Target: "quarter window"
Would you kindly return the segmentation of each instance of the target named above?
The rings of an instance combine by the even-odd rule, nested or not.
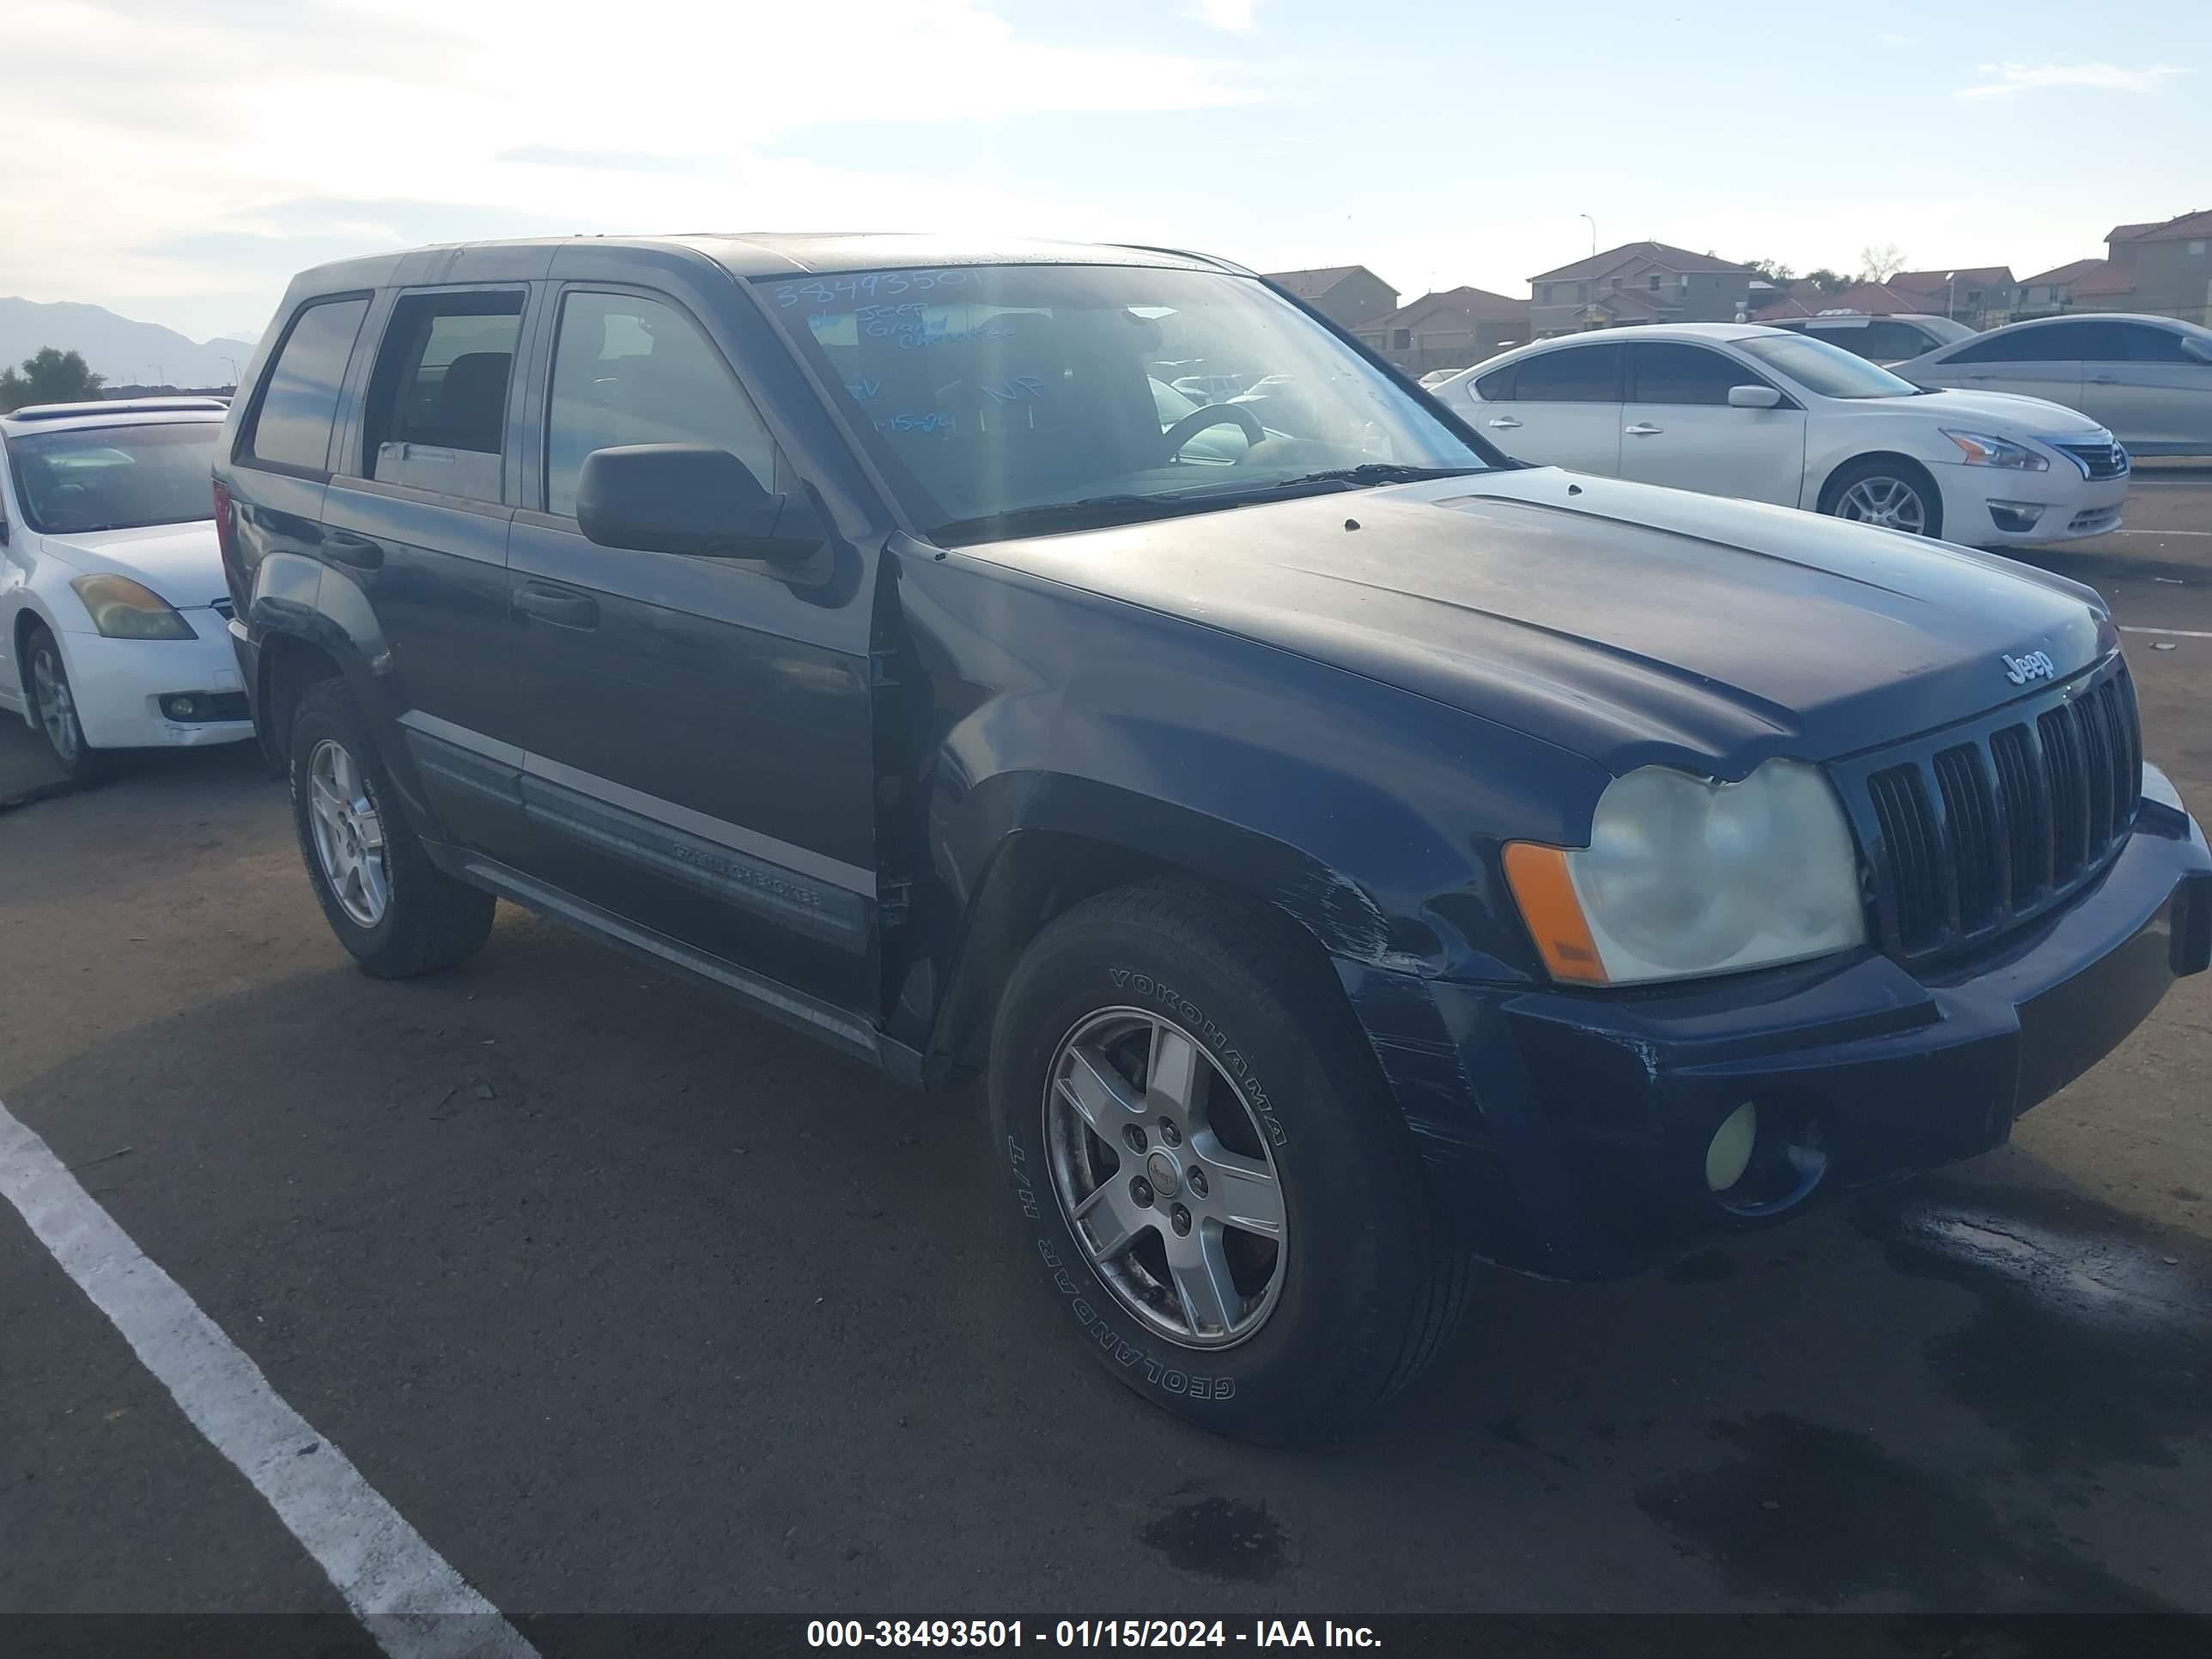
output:
[[[629,445],[677,442],[707,445],[730,451],[750,468],[765,489],[774,488],[775,441],[716,349],[693,322],[667,304],[636,295],[574,291],[564,301],[553,366],[545,465],[548,512],[568,517],[574,514],[577,482],[585,457],[598,449]]]
[[[302,309],[295,319],[263,383],[259,403],[245,436],[240,460],[321,473],[327,470],[336,406],[349,357],[369,302],[365,297],[313,302]]]
[[[1519,365],[1515,396],[1519,402],[1620,402],[1620,379],[1622,349],[1617,343],[1564,347],[1522,360]]]

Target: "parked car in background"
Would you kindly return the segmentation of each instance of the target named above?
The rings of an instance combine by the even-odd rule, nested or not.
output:
[[[2113,434],[2134,456],[2212,455],[2212,331],[2192,323],[2150,315],[2074,313],[2011,324],[1897,364],[1896,373],[1920,386],[2022,394],[2049,399],[2081,410]]]
[[[1810,510],[1911,532],[1984,546],[2033,545],[2108,533],[2120,525],[2130,467],[2111,433],[2080,412],[2033,398],[1953,392],[1930,392],[1820,339],[1759,325],[1677,324],[1607,330],[1534,344],[1465,372],[1433,392],[1520,460]]]
[[[43,738],[63,771],[81,780],[96,771],[103,751],[137,747],[223,744],[252,735],[248,705],[224,625],[231,611],[212,515],[210,476],[226,405],[215,398],[154,398],[27,407],[0,417],[0,708],[19,713]]]
[[[1888,366],[1929,353],[1943,345],[1975,337],[1976,331],[1965,324],[1940,316],[1902,313],[1887,315],[1841,314],[1778,319],[1771,325],[1829,342],[1869,361]]]
[[[1419,376],[1419,384],[1425,389],[1433,388],[1462,371],[1453,368],[1441,368],[1429,371]]]

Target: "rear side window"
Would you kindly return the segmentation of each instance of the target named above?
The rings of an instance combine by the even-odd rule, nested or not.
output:
[[[2079,361],[2085,356],[2083,348],[2087,343],[2087,324],[2065,322],[1989,337],[1966,345],[1945,360],[1946,363],[1981,363]]]
[[[546,443],[547,511],[572,517],[580,469],[586,456],[600,448],[654,443],[699,443],[730,451],[746,465],[763,488],[773,489],[775,447],[771,435],[716,349],[691,320],[667,304],[637,295],[574,290],[563,301],[553,367]]]
[[[1620,377],[1623,348],[1616,343],[1562,348],[1525,359],[1519,364],[1516,389],[1516,402],[1620,402]]]
[[[295,316],[263,384],[259,401],[246,434],[240,460],[320,473],[327,470],[335,410],[350,353],[368,305],[366,296],[311,303]]]
[[[1632,357],[1635,380],[1634,401],[1643,404],[1726,406],[1729,390],[1735,386],[1765,384],[1763,376],[1718,352],[1693,345],[1641,342],[1634,346]]]
[[[481,500],[497,501],[501,495],[501,455],[506,432],[507,400],[525,295],[520,290],[432,293],[404,296],[394,307],[369,384],[362,458],[363,474],[370,477]]]
[[[1481,398],[1487,402],[1512,401],[1516,395],[1518,366],[1517,362],[1493,371],[1477,379],[1474,384]]]

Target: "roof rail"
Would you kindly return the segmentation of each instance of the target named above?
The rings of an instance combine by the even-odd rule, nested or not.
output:
[[[198,412],[228,410],[228,404],[220,398],[125,398],[29,406],[12,410],[0,416],[11,421],[35,421],[75,419],[103,413]]]

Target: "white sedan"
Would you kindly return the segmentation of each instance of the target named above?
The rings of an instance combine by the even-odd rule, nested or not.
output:
[[[1431,392],[1515,459],[1803,509],[1983,547],[2035,545],[2107,534],[2120,526],[2130,472],[2129,457],[2106,428],[2079,412],[2042,399],[2004,394],[1925,390],[1822,340],[1759,325],[1699,324],[1621,328],[1537,343],[1468,370]]]
[[[145,399],[26,409],[0,417],[0,709],[15,710],[40,732],[64,772],[80,780],[96,771],[103,750],[217,744],[250,738],[254,731],[227,626],[230,606],[213,515],[211,467],[225,406],[212,399]]]

